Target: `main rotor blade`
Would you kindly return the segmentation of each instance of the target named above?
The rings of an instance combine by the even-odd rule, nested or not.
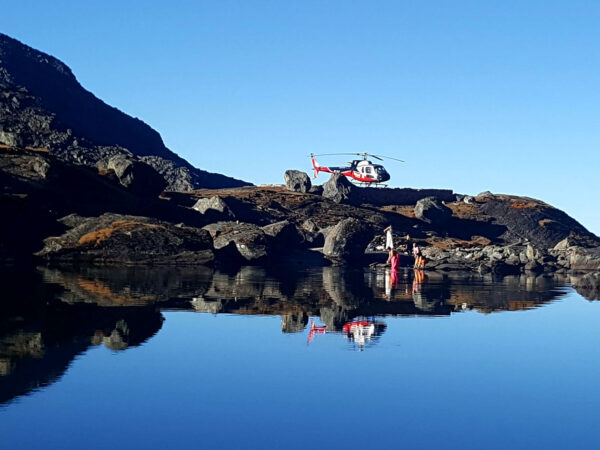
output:
[[[381,158],[384,158],[389,159],[401,162],[405,162],[404,160],[398,159],[396,158],[383,155],[378,155],[381,160]],[[372,155],[370,156],[376,157],[377,155]]]
[[[329,154],[315,154],[312,156],[324,156],[341,155],[357,155],[362,156],[362,154],[356,153],[331,153]]]

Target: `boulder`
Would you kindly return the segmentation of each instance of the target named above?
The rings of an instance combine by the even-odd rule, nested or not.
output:
[[[104,214],[98,217],[78,218],[74,221],[72,216],[62,222],[78,224],[61,236],[46,238],[44,248],[36,255],[51,261],[74,262],[84,261],[100,264],[123,264],[127,265],[146,264],[204,264],[212,261],[214,257],[212,241],[208,232],[197,228],[178,226],[146,217],[111,214]]]
[[[350,181],[343,175],[339,173],[334,173],[330,178],[323,186],[323,191],[322,196],[337,203],[341,203],[350,200],[352,191],[353,191],[354,187]]]
[[[578,278],[573,282],[573,286],[579,294],[588,300],[600,300],[600,272],[592,272],[582,276]]]
[[[414,209],[415,217],[427,223],[437,226],[441,226],[447,223],[452,215],[452,210],[451,210],[434,197],[428,197],[418,201],[416,204]]]
[[[214,196],[210,198],[200,198],[192,207],[193,209],[201,213],[210,221],[227,221],[235,218],[234,214],[225,201],[221,198],[217,196]]]
[[[362,258],[366,248],[373,237],[373,231],[371,227],[360,221],[354,218],[348,218],[341,221],[333,227],[326,237],[323,249],[324,255],[329,259],[335,262],[359,262]]]
[[[298,246],[299,243],[303,241],[303,237],[298,230],[295,225],[286,220],[271,224],[261,227],[266,236],[270,248],[273,253],[288,253]]]
[[[576,247],[572,247],[566,252],[569,268],[576,271],[600,271],[600,247],[590,248]]]
[[[307,219],[301,224],[302,229],[308,232],[313,233],[320,231],[318,227],[312,219]]]
[[[322,185],[314,185],[309,189],[309,193],[316,195],[322,195],[324,190],[324,189]]]
[[[304,172],[296,170],[287,170],[284,175],[285,184],[288,190],[296,192],[300,192],[304,193],[308,192],[311,188],[311,181],[309,176]]]
[[[51,168],[49,163],[46,159],[39,157],[35,157],[37,158],[32,158],[31,166],[30,167],[32,171],[36,174],[42,179],[46,179]]]
[[[167,184],[164,178],[155,170],[149,165],[141,161],[126,157],[125,155],[120,154],[109,158],[106,164],[106,169],[114,171],[118,179],[120,184],[135,194],[150,197],[156,197],[164,190]]]
[[[254,263],[261,262],[267,258],[268,254],[268,244],[266,236],[263,230],[256,225],[247,223],[227,222],[217,222],[203,227],[204,230],[208,231],[213,238],[213,244],[219,259],[223,262],[238,260],[237,261]]]

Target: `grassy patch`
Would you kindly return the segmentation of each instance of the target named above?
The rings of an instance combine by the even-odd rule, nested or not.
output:
[[[79,246],[93,245],[97,246],[112,235],[115,231],[131,230],[142,227],[147,228],[165,228],[159,225],[148,224],[132,221],[116,221],[112,223],[111,227],[98,230],[85,234],[79,238],[78,243]]]
[[[514,201],[511,206],[514,209],[533,209],[539,206],[538,204],[531,202],[524,202]]]

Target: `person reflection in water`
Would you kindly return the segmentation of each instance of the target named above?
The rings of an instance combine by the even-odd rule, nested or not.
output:
[[[389,257],[385,264],[390,264],[390,270],[386,272],[386,295],[389,301],[391,298],[392,288],[396,287],[398,280],[398,273],[397,271],[399,266],[400,256],[396,250],[390,249],[389,252]]]

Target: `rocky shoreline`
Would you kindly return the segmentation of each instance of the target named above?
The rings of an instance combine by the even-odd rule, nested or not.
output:
[[[405,261],[409,265],[408,248],[413,241],[420,246],[427,261],[426,269],[439,271],[460,270],[502,274],[591,271],[600,271],[600,239],[562,211],[532,198],[485,193],[475,196],[458,195],[446,190],[382,189],[356,187],[339,175],[334,175],[322,186],[311,186],[307,175],[297,171],[295,177],[286,176],[288,185],[244,187],[177,192],[140,189],[147,181],[147,173],[124,161],[110,169],[91,169],[62,161],[50,153],[18,148],[0,149],[0,174],[4,188],[0,196],[0,203],[9,220],[2,222],[3,234],[12,238],[2,242],[1,252],[4,259],[17,259],[33,255],[51,262],[86,262],[98,264],[268,264],[317,251],[323,255],[322,264],[362,264],[386,260],[382,250],[383,228],[392,225],[396,242],[406,252]]]
[[[80,85],[69,68],[56,59],[0,34],[0,207],[3,219],[0,223],[0,261],[10,263],[33,262],[108,265],[358,265],[382,265],[387,258],[382,245],[384,228],[391,225],[405,265],[411,265],[410,248],[414,242],[422,248],[428,271],[463,271],[501,275],[524,273],[598,273],[600,269],[600,239],[563,212],[537,199],[486,192],[475,196],[457,194],[449,189],[374,188],[353,186],[345,177],[335,173],[324,185],[313,186],[309,175],[299,170],[287,170],[283,177],[285,185],[257,186],[219,174],[212,174],[196,168],[164,146],[159,133],[142,122],[104,103]],[[600,277],[591,274],[580,282],[593,291]]]

